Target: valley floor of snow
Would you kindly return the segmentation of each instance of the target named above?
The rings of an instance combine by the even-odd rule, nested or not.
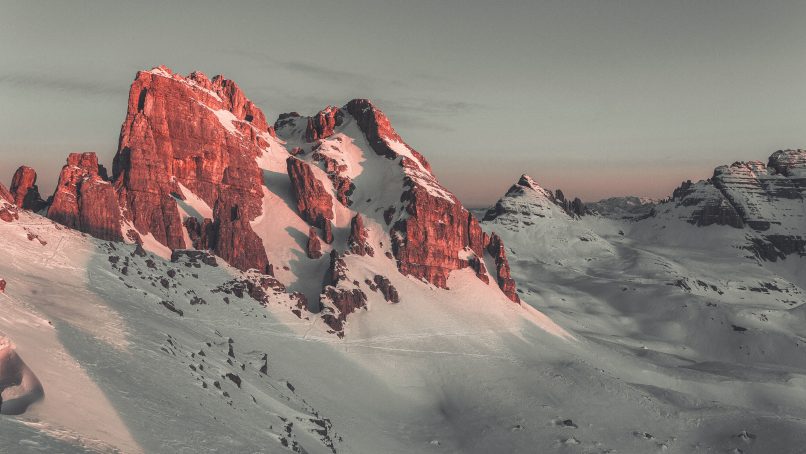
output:
[[[724,227],[671,226],[679,235],[652,236],[628,223],[591,216],[579,222],[580,231],[559,232],[577,240],[583,230],[596,237],[567,244],[542,243],[538,237],[503,234],[525,308],[509,303],[493,285],[481,293],[471,271],[453,273],[447,292],[401,276],[394,277],[403,301],[393,305],[370,293],[369,309],[350,315],[344,340],[328,333],[320,318],[292,314],[293,302],[280,293],[267,305],[226,290],[241,274],[221,264],[215,267],[189,262],[171,263],[151,254],[137,255],[134,246],[101,242],[24,212],[18,223],[0,223],[0,277],[8,282],[0,298],[0,381],[4,381],[0,420],[0,453],[50,452],[201,453],[211,452],[404,453],[796,453],[806,451],[806,264],[795,256],[778,263],[760,263],[720,239],[733,234]],[[387,276],[396,272],[390,260],[384,265]],[[14,402],[35,401],[15,412]],[[351,270],[370,273],[357,261]]]

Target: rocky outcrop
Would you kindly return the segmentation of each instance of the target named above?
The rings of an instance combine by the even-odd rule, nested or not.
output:
[[[345,206],[349,207],[352,203],[350,197],[355,189],[355,186],[350,178],[349,178],[337,173],[334,173],[329,175],[333,183],[336,194],[336,199]]]
[[[394,303],[400,303],[400,298],[396,288],[392,284],[390,280],[386,277],[381,275],[375,275],[373,279],[375,286],[381,293],[384,297],[387,302]]]
[[[306,129],[305,137],[308,142],[313,142],[317,140],[329,137],[334,133],[334,129],[342,124],[344,113],[338,108],[333,106],[329,106],[312,117],[309,117]]]
[[[366,307],[367,297],[364,292],[347,279],[347,268],[343,259],[335,249],[330,253],[330,265],[325,278],[325,285],[320,296],[320,308],[322,312],[321,317],[328,326],[341,337],[343,336],[343,327],[348,315],[358,310]]]
[[[6,203],[13,204],[15,199],[14,195],[1,183],[0,184],[0,202],[5,201]]]
[[[348,241],[348,247],[352,253],[362,256],[369,255],[370,257],[374,256],[374,249],[368,243],[368,234],[363,222],[363,219],[360,214],[356,214],[351,221],[351,229]]]
[[[413,158],[420,165],[430,174],[432,169],[426,159],[418,152],[407,145],[394,129],[385,114],[374,106],[368,99],[353,99],[344,106],[345,110],[355,118],[360,128],[373,150],[379,155],[385,156],[390,159],[394,159],[401,155],[391,147],[394,144],[404,147]],[[404,157],[403,166],[413,165],[405,161],[411,158]]]
[[[355,186],[350,178],[345,175],[346,170],[346,166],[338,162],[334,159],[321,151],[320,149],[316,149],[312,156],[314,160],[324,164],[324,169],[332,183],[335,191],[335,198],[343,205],[349,207],[352,203],[350,197],[355,190]]]
[[[736,162],[730,165],[717,167],[710,179],[694,183],[686,181],[674,191],[672,197],[657,208],[661,215],[671,215],[697,226],[724,225],[747,230],[747,244],[744,248],[753,251],[760,259],[774,261],[792,254],[806,255],[806,169],[806,150],[781,150],[772,154],[766,163],[759,161]]]
[[[172,249],[186,249],[183,221],[174,197],[183,194],[183,186],[213,209],[213,219],[205,238],[209,247],[230,264],[242,270],[253,269],[266,273],[271,270],[262,241],[252,229],[250,223],[262,213],[262,172],[255,162],[273,133],[260,109],[250,102],[234,82],[219,76],[209,79],[203,74],[196,72],[184,77],[162,67],[138,73],[131,87],[127,115],[121,130],[118,152],[114,161],[113,173],[118,196],[126,218],[139,235],[151,234],[156,240]]]
[[[6,282],[4,279],[0,279],[0,293],[4,293],[6,288],[7,283]]]
[[[451,271],[469,266],[468,260],[460,257],[460,253],[469,247],[476,255],[481,256],[483,252],[481,229],[474,217],[455,200],[432,194],[424,187],[414,184],[403,196],[406,206],[407,217],[395,223],[392,230],[392,240],[393,250],[401,272],[423,279],[443,288],[447,288],[447,279]]]
[[[586,214],[586,207],[580,198],[576,197],[572,200],[567,200],[562,190],[558,189],[555,192],[555,203],[562,208],[570,216],[580,217]]]
[[[470,264],[472,268],[476,273],[476,277],[478,278],[486,284],[490,283],[486,267],[483,260],[480,258],[475,256],[470,259]]]
[[[116,241],[122,241],[120,210],[115,191],[111,183],[106,180],[106,171],[99,163],[95,153],[73,153],[68,156],[67,163],[62,169],[52,200],[47,212],[47,217],[66,226],[89,234],[100,239]]]
[[[321,247],[321,243],[318,236],[315,227],[310,227],[309,232],[306,249],[306,254],[308,258],[314,259],[318,259],[322,256]]]
[[[0,220],[7,222],[11,222],[19,218],[18,217],[17,209],[13,202],[14,198],[13,194],[0,182]]]
[[[46,207],[46,203],[42,199],[36,184],[37,176],[36,172],[32,167],[22,166],[18,168],[13,177],[10,190],[14,197],[14,203],[20,208],[34,211],[38,211]]]
[[[347,281],[347,266],[343,259],[334,248],[329,255],[330,260],[328,269],[325,276],[324,286],[337,286],[341,283]]]
[[[301,217],[311,225],[322,229],[324,233],[324,241],[329,244],[333,241],[331,222],[334,216],[333,211],[333,198],[326,189],[323,183],[316,178],[310,164],[292,156],[287,159],[287,169],[291,184],[292,192],[297,202],[297,208]]]
[[[690,214],[686,217],[686,221],[697,226],[720,225],[725,225],[737,228],[744,228],[744,220],[730,201],[726,198],[724,194],[709,181],[694,184],[690,180],[683,183],[673,191],[673,195],[670,202],[682,207],[692,207]]]
[[[191,241],[191,246],[196,249],[210,249],[215,243],[215,239],[216,231],[212,219],[204,219],[200,222],[198,218],[190,216],[184,220],[184,225],[188,233],[188,236]]]
[[[335,332],[341,337],[343,337],[344,322],[346,321],[348,315],[359,309],[366,307],[367,296],[361,289],[340,289],[333,287],[325,287],[319,303],[326,307],[333,306],[337,312],[323,312],[322,317],[323,321]]]
[[[520,302],[515,283],[511,276],[509,264],[506,256],[506,252],[503,241],[497,234],[493,233],[489,239],[489,243],[487,247],[488,251],[494,259],[497,267],[496,273],[498,285],[506,296],[512,301],[516,303]]]

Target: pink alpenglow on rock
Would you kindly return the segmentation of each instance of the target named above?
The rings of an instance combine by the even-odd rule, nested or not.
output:
[[[490,237],[490,240],[487,249],[494,259],[497,267],[497,281],[499,286],[506,296],[515,303],[519,303],[520,299],[518,295],[515,282],[511,276],[509,264],[506,256],[506,252],[503,241],[497,234],[493,233]]]
[[[99,166],[96,153],[73,153],[68,156],[67,163],[62,170],[47,216],[56,222],[84,232],[101,239],[117,241],[122,241],[120,210],[115,192],[111,183],[105,179],[106,170]]]
[[[297,202],[297,209],[301,217],[311,225],[323,229],[325,242],[329,244],[333,241],[331,222],[334,216],[333,211],[333,198],[320,180],[316,178],[310,164],[292,156],[287,159],[287,169],[291,184],[292,191]]]
[[[252,229],[250,223],[262,213],[262,173],[256,161],[274,132],[268,125],[262,111],[249,101],[234,82],[218,75],[211,80],[198,71],[184,77],[164,67],[138,72],[130,90],[127,115],[122,127],[117,155],[114,160],[113,172],[119,200],[127,220],[140,235],[150,234],[160,243],[173,250],[192,247],[184,241],[184,225],[174,197],[183,194],[182,186],[213,209],[212,224],[204,229],[207,247],[240,270],[254,269],[265,273],[271,269],[262,241]]]
[[[367,255],[371,257],[374,256],[374,250],[368,243],[368,234],[363,222],[363,219],[360,214],[356,214],[351,221],[351,231],[348,240],[348,244],[351,252],[355,254],[363,256]]]
[[[10,191],[0,182],[0,220],[7,222],[11,222],[19,218],[18,217],[17,209],[13,202],[14,197]]]
[[[45,207],[45,203],[42,199],[36,184],[37,176],[36,172],[32,167],[22,166],[18,168],[13,177],[10,191],[14,197],[14,202],[18,208],[30,210],[34,211],[38,211]]]

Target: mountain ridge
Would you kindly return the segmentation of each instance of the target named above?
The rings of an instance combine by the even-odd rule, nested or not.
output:
[[[105,240],[133,242],[167,259],[181,249],[208,250],[242,271],[255,270],[301,290],[308,302],[303,305],[309,311],[333,310],[341,320],[333,325],[341,336],[346,315],[362,305],[366,292],[351,283],[334,293],[335,280],[317,290],[295,282],[313,279],[307,273],[326,273],[326,261],[307,249],[318,247],[324,256],[382,250],[384,260],[394,260],[400,273],[445,289],[451,271],[472,267],[482,285],[489,283],[484,254],[492,258],[494,280],[511,301],[519,303],[515,283],[507,275],[506,257],[499,240],[483,232],[474,216],[433,176],[429,162],[398,135],[388,118],[367,99],[355,99],[340,107],[329,106],[309,118],[293,113],[283,114],[270,126],[260,108],[249,100],[235,82],[220,76],[210,78],[198,71],[182,76],[163,66],[137,73],[130,89],[128,106],[110,176],[93,153],[70,154],[54,194],[46,203],[37,195],[35,170],[21,167],[15,175],[13,199],[59,223]],[[297,233],[307,236],[304,247],[312,264],[298,266],[300,275],[289,266],[299,260],[284,251],[298,243]],[[355,238],[373,237],[364,232],[376,228],[384,232],[375,245],[357,244]],[[363,214],[373,221],[350,229]],[[394,292],[394,285],[385,283],[386,293]],[[316,246],[319,235],[325,244]],[[348,304],[340,298],[358,300]]]

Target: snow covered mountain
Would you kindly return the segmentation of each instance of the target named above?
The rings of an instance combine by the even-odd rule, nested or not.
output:
[[[483,225],[505,240],[505,244],[518,244],[511,250],[517,257],[510,255],[510,261],[533,261],[561,267],[585,267],[588,262],[603,257],[610,257],[613,253],[611,245],[578,220],[587,210],[580,200],[576,199],[570,205],[554,194],[562,194],[561,191],[552,192],[543,188],[528,175],[522,175],[519,179],[483,218]]]
[[[679,193],[651,211],[629,200],[588,205],[544,188],[525,174],[479,222],[435,177],[426,158],[405,143],[382,112],[368,100],[359,99],[306,116],[287,112],[272,125],[232,80],[196,73],[182,76],[160,66],[135,76],[111,174],[92,153],[70,154],[53,196],[43,201],[33,168],[20,167],[9,189],[0,186],[0,452],[296,452],[300,453],[521,452],[793,452],[806,441],[803,343],[804,257],[784,251],[773,235],[799,238],[803,180],[801,154],[785,152],[752,180],[726,176],[695,184],[710,197],[722,193],[739,217],[705,197]],[[742,247],[769,240],[779,253],[774,263]]]
[[[757,167],[752,179],[747,178],[745,163],[716,169],[714,180],[685,185],[670,198],[639,216],[625,216],[621,210],[600,210],[601,206],[619,206],[623,203],[610,201],[586,206],[593,215],[571,217],[552,200],[552,194],[524,175],[488,213],[481,225],[507,241],[511,271],[524,303],[537,307],[570,332],[596,358],[588,360],[633,389],[641,389],[648,406],[682,424],[673,437],[659,441],[656,433],[635,434],[654,441],[655,447],[627,447],[626,452],[672,451],[677,452],[798,452],[803,429],[800,422],[806,414],[806,405],[791,399],[804,393],[799,377],[805,372],[802,330],[806,297],[806,256],[785,246],[798,243],[806,234],[802,208],[800,169],[803,152],[774,153],[767,171]],[[761,244],[771,245],[776,254],[757,253]],[[682,427],[703,423],[697,436]],[[771,234],[788,236],[782,244]],[[596,452],[589,446],[578,452]]]
[[[597,214],[605,217],[619,219],[633,219],[646,217],[652,214],[654,206],[660,201],[648,198],[632,196],[627,196],[623,197],[612,197],[595,202],[586,204],[587,210],[592,214]]]
[[[1,413],[19,415],[16,419],[2,418],[3,439],[25,450],[163,452],[167,445],[184,452],[251,452],[407,452],[413,440],[427,450],[464,444],[465,435],[431,430],[420,424],[445,418],[433,404],[443,385],[464,372],[461,359],[506,357],[502,345],[522,335],[566,341],[570,335],[539,312],[519,304],[501,240],[485,234],[472,214],[434,177],[425,158],[403,142],[382,112],[366,100],[353,100],[341,108],[329,107],[311,118],[285,113],[273,127],[232,81],[196,73],[184,77],[162,67],[136,74],[111,176],[93,153],[70,154],[54,194],[45,202],[39,194],[33,169],[20,167],[9,190],[0,191],[4,259],[0,263],[5,311],[0,320],[3,343]],[[426,371],[450,362],[442,380]],[[334,426],[355,427],[354,435],[345,436]],[[333,424],[329,410],[344,418]]]
[[[696,226],[727,225],[743,232],[744,238],[739,246],[748,250],[761,259],[773,262],[791,255],[806,256],[806,150],[781,150],[772,154],[766,164],[760,161],[736,162],[728,166],[717,167],[711,179],[694,183],[687,181],[674,191],[671,200],[657,207],[657,216],[662,222],[667,219],[681,219]]]

